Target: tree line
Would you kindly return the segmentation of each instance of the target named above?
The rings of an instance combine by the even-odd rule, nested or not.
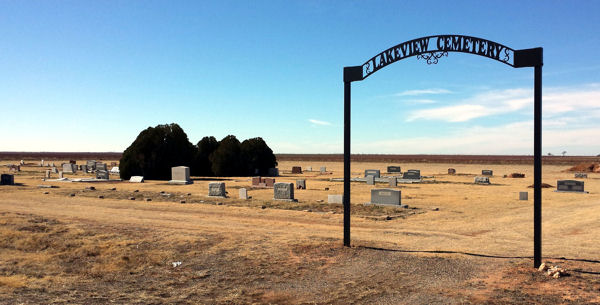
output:
[[[143,176],[147,179],[156,180],[167,180],[171,178],[171,168],[175,166],[190,166],[190,174],[194,176],[237,176],[268,175],[268,169],[277,166],[276,158],[273,152],[262,138],[258,137],[245,140],[241,142],[233,135],[229,135],[218,141],[212,136],[203,137],[195,146],[189,141],[187,135],[178,124],[173,123],[148,128],[142,131],[128,148],[124,151],[119,166],[121,179],[128,179],[132,176]]]

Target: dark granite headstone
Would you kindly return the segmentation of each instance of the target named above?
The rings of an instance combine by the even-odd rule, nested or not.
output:
[[[403,175],[402,179],[421,180],[420,171],[413,171],[409,170],[409,171],[403,173]]]
[[[387,172],[390,173],[401,173],[401,167],[399,166],[388,166],[387,168]]]
[[[456,170],[453,168],[448,168],[448,174],[456,174]]]
[[[296,166],[292,167],[292,174],[302,174],[302,168],[299,166]]]
[[[558,180],[557,183],[557,191],[566,192],[584,192],[584,183],[583,181],[571,180]]]
[[[372,176],[376,178],[380,178],[380,170],[370,169],[366,169],[364,175],[366,176],[364,177],[371,176]]]
[[[487,176],[493,176],[493,171],[491,170],[482,170],[482,175]]]
[[[14,175],[10,174],[1,174],[0,177],[0,185],[14,185]]]

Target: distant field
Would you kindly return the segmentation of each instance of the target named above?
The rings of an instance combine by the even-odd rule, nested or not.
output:
[[[426,154],[408,155],[376,154],[356,154],[352,156],[352,161],[359,162],[379,162],[402,163],[420,163],[471,164],[533,164],[533,156],[521,155],[430,155]],[[0,160],[20,160],[61,159],[84,160],[88,159],[105,160],[117,160],[121,158],[122,153],[116,152],[0,152]],[[278,161],[309,161],[332,162],[343,162],[343,154],[277,154],[276,156]],[[542,160],[544,164],[553,165],[574,165],[580,163],[600,162],[600,157],[596,156],[543,156]]]

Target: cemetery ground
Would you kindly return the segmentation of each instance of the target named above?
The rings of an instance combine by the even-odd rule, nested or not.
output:
[[[555,187],[543,189],[543,261],[567,269],[570,275],[555,279],[533,269],[533,215],[532,166],[519,164],[472,164],[355,162],[352,166],[352,177],[363,177],[365,169],[379,169],[384,173],[388,165],[400,165],[403,171],[419,168],[426,182],[418,184],[398,184],[403,204],[409,204],[409,209],[362,205],[370,200],[370,188],[388,188],[387,184],[352,183],[352,248],[342,247],[342,205],[327,203],[327,194],[342,194],[342,183],[329,181],[343,176],[342,162],[282,161],[278,166],[281,175],[275,181],[296,183],[296,179],[306,179],[307,190],[294,190],[297,202],[273,201],[273,189],[251,188],[251,177],[222,178],[193,178],[194,185],[170,185],[165,181],[91,183],[42,181],[46,167],[28,165],[15,175],[16,186],[0,186],[0,304],[104,304],[109,302],[135,304],[229,304],[233,303],[284,304],[466,304],[600,304],[600,173],[589,173],[584,181],[587,194],[554,192],[557,180],[574,179],[568,165],[543,165],[543,182]],[[208,198],[208,182],[224,181],[230,198]],[[492,169],[491,185],[474,185],[473,180],[484,169]],[[311,167],[314,171],[291,174],[292,166]],[[249,200],[238,200],[238,188],[248,188]],[[521,191],[529,191],[529,201],[518,200]],[[525,174],[525,178],[502,178],[515,172]],[[456,169],[457,175],[446,174],[449,167]],[[329,173],[322,174],[317,170],[324,165]],[[81,173],[64,177],[89,177]],[[40,184],[59,188],[38,188]],[[0,164],[19,163],[14,159]],[[50,160],[58,165],[65,160]],[[3,165],[0,172],[8,173]]]

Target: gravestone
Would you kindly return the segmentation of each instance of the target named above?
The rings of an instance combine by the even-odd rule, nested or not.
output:
[[[476,178],[475,176],[474,183],[477,184],[490,184],[490,182],[489,177],[487,177],[477,176]]]
[[[245,200],[249,199],[248,198],[247,188],[246,190],[246,188],[240,188],[239,191],[239,198]]]
[[[105,170],[97,170],[96,173],[96,179],[100,179],[107,180],[109,179],[109,172]]]
[[[65,163],[62,165],[63,173],[69,173],[73,174],[76,173],[76,165],[69,163]]]
[[[252,177],[252,186],[258,186],[261,182],[261,177]]]
[[[321,174],[325,174],[327,171],[326,172],[326,167],[320,167],[320,172]]]
[[[92,171],[96,169],[96,165],[97,161],[95,160],[90,160],[86,161],[86,164],[90,172],[91,171]]]
[[[285,183],[281,182],[279,183],[275,183],[274,186],[274,199],[277,200],[294,200],[294,190],[293,183]]]
[[[448,168],[448,174],[452,174],[450,175],[456,174],[456,170],[453,168]]]
[[[588,178],[588,177],[587,173],[575,173],[574,177],[577,178]]]
[[[59,171],[58,174],[58,178],[60,179],[64,178],[63,172],[61,171]]]
[[[493,170],[482,170],[482,175],[485,176],[493,176]]]
[[[296,180],[296,188],[299,189],[306,189],[306,180],[304,179],[300,179],[302,180]]]
[[[311,172],[312,171],[312,167],[306,167],[306,171]]]
[[[367,177],[366,175],[365,181],[366,179],[366,184],[369,185],[374,185],[374,176],[368,175]]]
[[[392,177],[388,179],[389,183],[389,186],[392,187],[397,187],[397,179],[396,177]]]
[[[266,187],[274,187],[275,183],[275,179],[273,178],[263,178],[261,182],[263,182],[264,183]]]
[[[226,197],[226,192],[225,183],[221,182],[211,182],[213,183],[209,183],[209,193],[208,195],[212,197]]]
[[[390,173],[401,173],[401,167],[399,166],[388,166],[387,168],[387,172]]]
[[[80,167],[82,172],[85,173],[89,172],[88,171],[87,165],[81,165]]]
[[[273,177],[277,177],[279,176],[279,172],[278,168],[269,168],[268,171],[268,176]]]
[[[583,181],[571,180],[558,180],[557,183],[557,190],[555,191],[562,192],[584,192],[584,183]]]
[[[300,166],[296,166],[292,167],[292,174],[302,174],[302,170]]]
[[[528,200],[528,192],[519,192],[519,200]]]
[[[401,205],[401,191],[392,189],[371,189],[371,204],[382,204],[397,205]]]
[[[1,174],[0,177],[0,185],[14,185],[14,175],[10,174]]]
[[[40,167],[43,167],[44,165],[44,160],[42,159],[40,163]]]
[[[142,176],[131,176],[129,182],[134,183],[144,183],[144,177]]]
[[[380,178],[380,170],[370,169],[366,169],[364,175],[366,176],[364,177],[371,176],[372,176],[376,178]]]
[[[342,204],[343,202],[343,195],[328,195],[328,203],[333,204]]]
[[[95,166],[95,169],[98,170],[102,170],[107,171],[107,167],[106,163],[97,162]]]
[[[50,179],[51,177],[51,172],[50,170],[46,170],[45,173],[45,179]]]
[[[52,173],[58,173],[58,171],[57,167],[52,167],[51,170]]]
[[[411,180],[420,180],[421,178],[420,174],[420,170],[410,170],[408,171],[403,173],[402,179]]]
[[[179,166],[177,167],[172,167],[172,179],[167,183],[172,184],[183,185],[188,184],[192,184],[193,182],[190,178],[190,171],[189,167],[183,166]]]

